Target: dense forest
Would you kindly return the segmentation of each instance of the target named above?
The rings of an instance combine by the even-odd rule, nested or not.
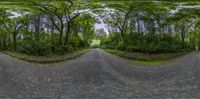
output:
[[[26,0],[22,1],[12,0],[5,0],[0,2],[0,50],[8,50],[28,54],[36,55],[59,54],[63,54],[79,50],[85,48],[89,48],[93,40],[100,40],[100,45],[95,45],[96,47],[100,47],[106,49],[111,49],[132,52],[155,53],[180,52],[194,50],[199,50],[200,46],[200,6],[198,6],[200,2],[195,1],[185,2],[159,1],[142,1],[144,2],[136,1],[103,1],[71,0],[66,1],[64,0],[56,1],[46,0],[48,1],[40,0]],[[98,28],[95,24],[105,24],[104,28]]]
[[[160,2],[140,2],[132,4],[123,8],[117,6],[113,7],[119,12],[109,13],[106,22],[110,32],[108,37],[102,39],[102,45],[104,48],[115,49],[131,52],[138,52],[153,53],[174,52],[185,51],[197,49],[198,50],[200,45],[200,41],[199,24],[199,11],[198,6],[192,6],[193,4],[197,4],[197,2],[188,3]]]

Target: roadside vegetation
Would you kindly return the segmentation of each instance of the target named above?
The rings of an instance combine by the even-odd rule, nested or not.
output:
[[[72,59],[76,58],[84,54],[90,50],[88,49],[84,49],[77,51],[73,53],[68,53],[64,55],[51,54],[44,56],[37,56],[29,55],[21,53],[14,52],[12,51],[7,51],[3,53],[6,53],[8,55],[9,55],[18,59],[23,60],[29,62],[37,63],[41,64],[45,64],[54,63],[61,62]]]
[[[116,50],[105,49],[103,50],[112,54],[114,54],[120,57],[121,57],[125,58],[123,59],[129,62],[130,63],[136,64],[151,65],[156,65],[161,64],[177,59],[177,58],[187,54],[190,52],[184,52],[168,53],[154,53],[148,54],[150,53],[133,52],[128,52]]]
[[[199,50],[200,46],[200,11],[198,6],[199,2],[188,1],[186,4],[179,1],[171,1],[167,2],[163,0],[138,2],[139,1],[101,1],[97,0],[93,1],[79,0],[62,0],[58,1],[48,0],[50,1],[40,0],[18,1],[14,0],[6,1],[3,0],[0,4],[0,50],[15,53],[25,54],[29,56],[35,56],[64,55],[92,47],[93,48],[99,48],[112,50],[116,53],[121,54],[126,57],[129,53],[132,59],[147,60],[154,60],[154,57],[159,58],[155,60],[162,60],[165,58],[175,57],[194,50]],[[100,29],[97,24],[103,24]],[[135,53],[141,53],[141,55],[137,54]]]
[[[146,4],[141,3],[134,5],[129,5],[127,8],[115,7],[121,12],[111,13],[109,18],[110,22],[107,24],[110,29],[110,34],[101,40],[101,47],[104,48],[112,49],[130,52],[154,53],[166,53],[181,52],[193,50],[198,50],[200,46],[200,32],[197,32],[200,30],[199,25],[199,10],[195,8],[180,8],[176,13],[172,12],[180,5],[176,3],[168,3],[164,2],[159,4],[151,2],[144,3]]]
[[[115,4],[109,5],[118,10],[112,13],[107,13],[105,20],[109,33],[109,34],[101,39],[101,48],[106,49],[106,51],[113,53],[126,58],[141,61],[137,63],[144,63],[151,64],[153,60],[157,62],[154,63],[160,63],[164,60],[169,60],[179,56],[195,50],[199,50],[200,46],[200,34],[199,29],[200,31],[199,24],[200,20],[199,11],[199,7],[193,7],[196,3],[198,6],[198,2],[190,2],[186,3],[174,2],[138,2],[128,6],[124,6],[120,4],[115,5]],[[119,6],[123,6],[124,7],[119,7]]]
[[[85,9],[78,6],[81,5],[77,5],[70,1],[66,2],[67,1],[53,2],[53,1],[48,3],[46,2],[32,0],[27,2],[28,1],[20,2],[22,1],[1,2],[0,9],[0,50],[20,53],[35,56],[61,55],[65,55],[66,54],[75,52],[84,49],[88,48],[94,36],[95,36],[94,31],[95,18],[85,11],[81,12],[75,10],[81,9]],[[94,7],[91,7],[91,11],[92,9]]]

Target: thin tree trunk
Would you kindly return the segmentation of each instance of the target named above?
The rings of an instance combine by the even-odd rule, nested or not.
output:
[[[184,50],[185,47],[185,43],[184,45],[185,41],[185,37],[183,32],[181,32],[181,39],[182,47]]]
[[[185,40],[183,36],[181,41],[182,45],[182,48],[185,48],[185,43],[184,45]]]
[[[138,28],[137,26],[138,30],[137,32],[141,33],[139,32],[141,32],[140,29],[140,24],[138,16],[137,19],[137,24]]]
[[[9,34],[8,39],[8,47],[12,46],[11,45],[11,38]]]
[[[17,43],[16,45],[16,33],[13,33],[13,47],[16,52]]]
[[[68,24],[66,34],[64,45],[66,45],[68,42],[69,37],[70,33],[71,24],[69,22]]]
[[[6,38],[5,36],[3,39],[2,45],[3,43],[2,49],[3,47],[3,50],[7,49]]]
[[[55,52],[54,43],[54,25],[52,25],[51,28],[51,37],[52,49],[53,54]]]

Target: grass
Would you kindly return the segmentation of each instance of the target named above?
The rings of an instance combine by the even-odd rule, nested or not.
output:
[[[16,58],[22,60],[30,62],[38,63],[42,64],[51,63],[55,63],[64,61],[75,58],[82,55],[90,50],[88,49],[83,49],[72,53],[70,53],[63,55],[57,55],[53,54],[45,56],[33,56],[25,54],[14,52],[8,51],[3,52],[8,55]]]
[[[150,65],[158,65],[171,60],[176,59],[176,58],[184,55],[188,53],[189,52],[185,52],[169,53],[164,53],[154,54],[150,54],[135,52],[129,52],[121,51],[106,49],[103,50],[112,54],[114,54],[118,56],[122,57],[126,59],[128,59],[129,62],[135,64]]]
[[[144,61],[140,60],[136,60],[133,62],[137,64],[148,65],[158,65],[163,63],[165,61]]]

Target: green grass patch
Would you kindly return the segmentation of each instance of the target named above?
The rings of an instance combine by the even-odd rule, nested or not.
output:
[[[189,53],[190,52],[185,52],[169,53],[162,53],[154,54],[150,54],[135,52],[129,52],[114,50],[107,49],[103,49],[103,50],[112,54],[114,54],[123,58],[127,59],[128,61],[128,62],[137,64],[148,65],[156,65],[161,64],[165,62],[173,60],[179,57]]]
[[[83,49],[72,53],[70,53],[63,55],[58,55],[52,54],[45,56],[33,56],[25,54],[15,52],[9,51],[5,51],[4,53],[8,55],[16,58],[22,60],[30,62],[38,63],[43,64],[51,63],[55,63],[64,61],[75,58],[82,55],[90,50],[88,49]]]
[[[137,64],[148,65],[158,65],[163,63],[165,61],[144,61],[140,60],[136,60],[133,62]]]

